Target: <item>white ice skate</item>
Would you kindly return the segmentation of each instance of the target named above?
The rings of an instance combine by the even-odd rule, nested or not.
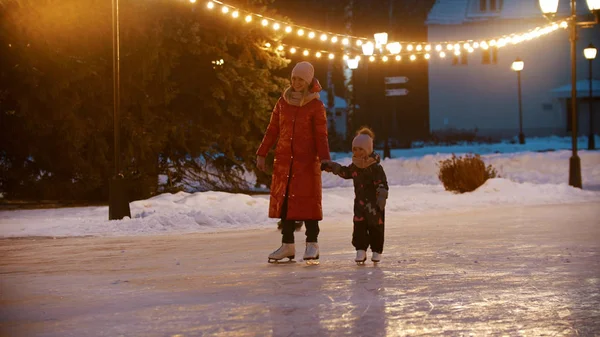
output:
[[[292,260],[295,258],[295,244],[291,243],[292,244],[286,243],[282,243],[281,247],[279,248],[268,256],[268,262],[271,263],[276,263],[285,258],[289,258],[287,262],[296,262]]]
[[[319,247],[317,242],[307,242],[305,251],[303,259],[308,264],[319,264]]]
[[[373,252],[372,255],[371,261],[375,263],[377,263],[381,261],[381,257],[382,255],[381,253]]]
[[[355,261],[357,264],[358,265],[364,265],[365,262],[367,257],[366,256],[366,251],[364,250],[357,250],[356,253],[357,253],[356,256]]]

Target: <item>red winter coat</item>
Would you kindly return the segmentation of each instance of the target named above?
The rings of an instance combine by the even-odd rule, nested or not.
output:
[[[269,124],[257,153],[258,156],[266,157],[269,150],[276,142],[274,167],[270,192],[269,218],[280,218],[287,187],[288,205],[286,220],[322,220],[322,192],[320,160],[330,160],[326,113],[323,103],[316,97],[301,106],[290,105],[283,97],[279,99],[273,110]]]

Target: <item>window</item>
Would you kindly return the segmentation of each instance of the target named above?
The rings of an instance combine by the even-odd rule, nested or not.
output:
[[[465,53],[461,53],[461,64],[463,65],[467,65],[468,63],[468,56],[467,52],[463,52]]]
[[[488,49],[486,49],[482,51],[482,64],[491,64],[491,59],[490,50]]]
[[[453,55],[452,61],[452,65],[458,65],[459,61],[459,59],[457,55]]]
[[[494,12],[501,11],[503,6],[503,0],[479,0],[479,11],[482,12]]]
[[[487,1],[489,0],[482,0],[478,1],[480,2],[479,6],[479,10],[483,12],[487,11]]]

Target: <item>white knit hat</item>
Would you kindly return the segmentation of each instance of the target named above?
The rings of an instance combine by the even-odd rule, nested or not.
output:
[[[367,155],[370,155],[373,151],[373,140],[369,135],[362,133],[364,134],[359,134],[353,139],[352,144],[352,148],[356,147],[364,149],[366,151]]]
[[[314,77],[314,68],[311,63],[304,61],[303,61],[296,64],[292,71],[292,77],[296,76],[302,79],[307,83],[310,84],[312,81]]]

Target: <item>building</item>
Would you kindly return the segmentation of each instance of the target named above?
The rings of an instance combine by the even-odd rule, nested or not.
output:
[[[524,68],[521,74],[522,85],[523,128],[525,136],[569,135],[571,126],[570,109],[571,70],[569,33],[568,29],[560,29],[547,35],[515,45],[509,44],[502,48],[489,48],[486,52],[480,48],[469,54],[463,49],[460,56],[454,56],[450,50],[445,59],[439,58],[436,53],[432,54],[429,71],[429,90],[430,132],[435,133],[450,129],[467,130],[477,130],[477,135],[495,138],[511,138],[517,136],[519,131],[519,120],[517,74],[511,70],[511,64],[518,57],[524,61]],[[529,30],[550,23],[543,16],[537,0],[438,0],[432,8],[426,22],[428,29],[428,41],[432,43],[446,41],[467,40],[480,41],[514,33],[523,33]],[[579,134],[587,135],[589,128],[589,90],[588,61],[584,58],[583,49],[591,43],[600,48],[600,26],[596,25],[589,29],[578,29],[577,60]],[[600,81],[596,80],[593,94],[595,115],[594,126],[597,134],[600,129]],[[570,14],[569,1],[560,0],[556,21]],[[578,0],[578,13],[582,13],[582,19],[593,19],[584,0]],[[600,56],[592,63],[596,71],[595,78],[600,78]]]

